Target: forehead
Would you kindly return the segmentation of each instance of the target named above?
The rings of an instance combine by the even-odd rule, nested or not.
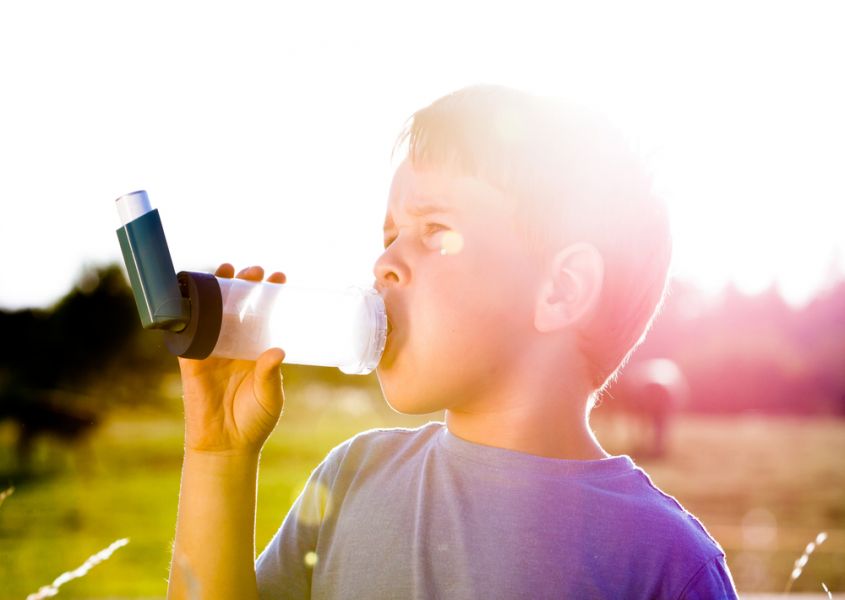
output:
[[[498,214],[511,215],[515,206],[513,200],[481,179],[472,176],[458,175],[444,169],[433,167],[419,168],[406,159],[396,170],[389,194],[385,227],[392,227],[397,220],[435,213],[444,213],[467,217],[492,216]]]

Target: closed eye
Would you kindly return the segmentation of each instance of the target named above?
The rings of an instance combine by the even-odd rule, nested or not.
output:
[[[425,234],[430,235],[438,232],[439,231],[449,229],[445,226],[437,223],[427,223],[425,226]]]
[[[425,223],[423,231],[423,235],[427,237],[428,236],[433,235],[441,231],[450,229],[446,226],[438,223]],[[384,247],[386,249],[395,241],[397,236],[392,236],[385,238]]]

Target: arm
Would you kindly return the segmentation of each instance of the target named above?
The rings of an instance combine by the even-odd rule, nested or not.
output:
[[[168,591],[168,599],[231,598],[258,599],[254,564],[254,540],[258,455],[227,456],[210,453],[185,451],[174,547]]]
[[[185,411],[185,446],[176,531],[168,590],[168,599],[233,598],[258,599],[255,565],[254,537],[257,475],[260,450],[279,419],[284,401],[279,366],[285,355],[277,347],[263,353],[256,362],[219,359],[194,360],[180,359]],[[258,266],[240,272],[239,277],[259,281],[264,273]],[[234,271],[231,265],[222,265],[216,275],[231,277]],[[276,272],[267,281],[284,282],[284,275]]]

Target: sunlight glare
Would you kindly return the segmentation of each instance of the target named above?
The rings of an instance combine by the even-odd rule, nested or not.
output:
[[[304,559],[304,563],[307,568],[312,568],[316,565],[318,561],[318,557],[317,553],[313,551],[310,551],[305,554]]]
[[[461,252],[464,242],[463,236],[459,233],[451,230],[443,233],[441,237],[441,242],[440,255],[455,255]]]
[[[324,483],[315,480],[311,480],[306,484],[301,496],[301,502],[297,516],[298,520],[304,525],[315,526],[320,525],[330,514],[332,510],[332,503],[331,494],[328,488]]]
[[[777,538],[778,530],[777,521],[772,512],[763,507],[757,507],[750,510],[743,516],[741,526],[742,532],[743,546],[749,548],[754,549],[769,548],[773,546]]]

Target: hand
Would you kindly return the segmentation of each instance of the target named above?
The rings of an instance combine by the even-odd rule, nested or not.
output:
[[[280,366],[286,354],[279,348],[271,348],[262,353],[255,361],[210,358],[199,360],[179,358],[182,379],[186,426],[185,450],[212,453],[229,454],[258,453],[280,418],[284,402],[284,395]],[[264,274],[262,267],[255,266],[244,269],[238,273],[238,278],[260,282]],[[219,277],[231,278],[234,274],[234,266],[224,262],[214,274]],[[276,272],[267,278],[267,282],[284,283],[286,279],[284,273]]]

